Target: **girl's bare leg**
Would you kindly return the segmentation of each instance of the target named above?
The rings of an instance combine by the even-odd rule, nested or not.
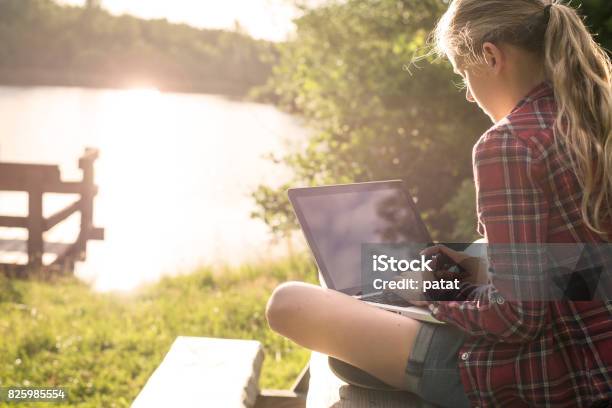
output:
[[[388,384],[398,388],[405,388],[405,369],[421,322],[376,308],[342,293],[310,284],[298,282],[288,282],[277,287],[268,302],[266,314],[270,327],[280,334],[307,348],[332,356],[362,369]]]

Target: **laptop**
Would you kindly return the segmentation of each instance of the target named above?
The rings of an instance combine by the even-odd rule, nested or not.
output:
[[[350,295],[379,308],[393,312],[422,321],[444,324],[432,316],[428,308],[413,305],[398,295],[390,291],[365,291],[362,276],[362,248],[364,244],[402,245],[409,244],[423,246],[419,250],[432,245],[432,239],[416,208],[412,198],[401,180],[383,181],[314,187],[292,188],[288,190],[288,196],[317,265],[322,286]]]

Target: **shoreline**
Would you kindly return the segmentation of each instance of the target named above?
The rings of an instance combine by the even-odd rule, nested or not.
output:
[[[18,71],[0,69],[0,86],[25,87],[75,87],[97,89],[119,89],[142,88],[153,88],[165,93],[206,94],[213,94],[242,99],[246,98],[250,90],[261,84],[241,83],[221,79],[207,80],[193,80],[161,79],[145,75],[137,75],[121,78],[105,75],[83,74],[48,72],[44,70],[36,70],[30,69]]]

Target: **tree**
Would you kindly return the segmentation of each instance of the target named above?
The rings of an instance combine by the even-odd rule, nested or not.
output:
[[[68,85],[122,86],[130,78],[147,78],[153,85],[165,89],[245,94],[251,86],[263,84],[270,75],[271,63],[263,60],[263,54],[268,54],[272,45],[266,41],[255,40],[242,32],[197,29],[183,24],[172,24],[164,20],[145,20],[128,15],[114,16],[96,6],[100,1],[87,1],[87,8],[61,6],[50,0],[0,0],[0,83]]]
[[[280,48],[280,59],[267,86],[258,91],[259,96],[305,117],[315,132],[303,149],[275,159],[289,165],[296,173],[292,182],[277,189],[262,185],[253,194],[258,209],[252,215],[264,220],[275,233],[283,234],[297,226],[285,193],[286,187],[402,178],[407,181],[426,222],[437,239],[467,241],[475,238],[475,194],[472,180],[471,151],[473,144],[490,123],[476,107],[465,102],[464,95],[453,86],[450,65],[444,61],[429,59],[416,68],[409,63],[414,55],[425,52],[426,37],[448,5],[448,0],[349,0],[342,2],[331,1],[315,9],[304,8],[304,15],[297,20],[297,37]],[[583,11],[589,14],[587,22],[605,47],[611,45],[612,3],[607,0],[585,0]]]
[[[282,107],[302,114],[317,131],[303,150],[278,159],[288,164],[296,173],[291,185],[311,185],[401,178],[407,181],[425,220],[437,236],[449,235],[454,229],[453,211],[445,210],[445,205],[465,186],[461,181],[471,177],[471,146],[488,125],[487,119],[466,101],[453,82],[453,76],[446,62],[430,60],[415,66],[410,62],[425,49],[427,36],[446,6],[442,0],[406,1],[384,0],[350,0],[343,3],[331,3],[308,12],[297,21],[297,38],[280,49],[280,63],[273,69],[273,78],[267,89]],[[286,199],[283,186],[277,190],[262,186],[253,194],[259,207],[254,216],[263,218],[275,232],[282,233],[296,226]],[[456,234],[464,239],[472,238],[473,233]]]

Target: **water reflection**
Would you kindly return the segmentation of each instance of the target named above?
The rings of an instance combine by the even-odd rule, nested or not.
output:
[[[160,274],[188,270],[200,263],[221,262],[234,264],[282,249],[271,245],[265,224],[249,218],[253,203],[248,194],[260,181],[275,185],[286,180],[289,171],[282,171],[262,157],[266,153],[284,151],[288,145],[303,139],[304,131],[294,120],[270,106],[232,101],[207,95],[163,94],[154,89],[118,90],[89,90],[74,88],[12,88],[0,87],[0,160],[48,163],[59,163],[64,178],[78,178],[77,160],[85,146],[98,147],[101,154],[96,166],[96,179],[100,189],[96,204],[95,224],[105,228],[107,238],[102,242],[89,242],[88,261],[78,265],[77,275],[93,282],[98,289],[129,289],[144,281],[156,279]],[[0,212],[4,214],[24,214],[26,199],[24,195],[2,193],[0,197]],[[78,225],[78,216],[48,232],[44,239],[67,242],[75,237]],[[73,198],[47,195],[43,212],[48,215],[70,202]],[[24,234],[21,230],[2,230],[2,237]]]

